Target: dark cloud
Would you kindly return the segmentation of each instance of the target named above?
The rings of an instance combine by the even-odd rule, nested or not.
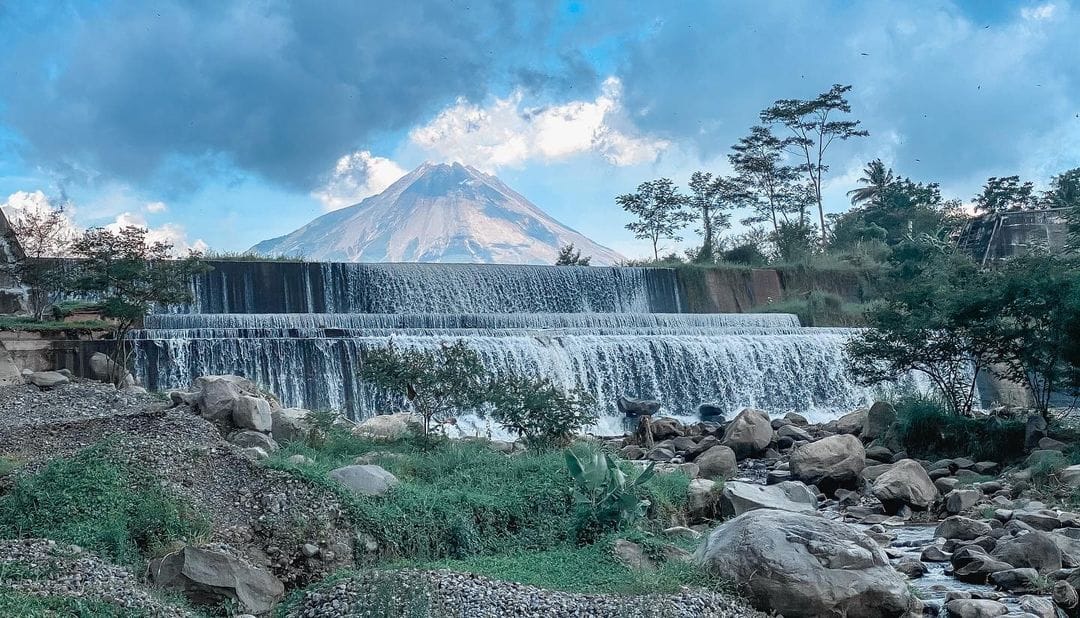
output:
[[[66,18],[66,26],[24,40],[3,63],[8,86],[0,96],[0,119],[26,139],[27,159],[70,175],[81,169],[131,181],[169,183],[169,170],[199,166],[195,163],[176,164],[177,157],[220,164],[222,160],[286,185],[307,188],[344,153],[388,132],[405,128],[459,96],[479,98],[504,74],[512,76],[528,52],[531,29],[545,24],[531,4],[434,0],[399,2],[312,1],[146,2],[132,0],[108,3],[101,10]]]

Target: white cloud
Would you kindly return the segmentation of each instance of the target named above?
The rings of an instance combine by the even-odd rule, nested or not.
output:
[[[31,192],[18,191],[8,196],[4,202],[0,203],[0,207],[10,222],[17,227],[21,219],[26,215],[44,215],[57,210],[60,206],[48,198],[41,190]],[[52,237],[57,241],[53,244],[58,249],[42,249],[47,253],[63,253],[59,248],[77,235],[79,230],[72,220],[73,209],[69,205],[64,205],[63,213],[58,220],[61,229]]]
[[[404,176],[407,172],[390,159],[373,155],[368,151],[355,151],[340,158],[323,186],[311,194],[323,204],[326,211],[335,210],[355,204],[365,198],[381,192],[394,182]]]
[[[103,227],[115,233],[126,227],[132,226],[141,228],[146,230],[146,243],[164,242],[173,245],[173,254],[182,255],[190,250],[205,252],[209,246],[201,239],[189,241],[185,228],[181,225],[173,223],[166,223],[156,227],[150,227],[144,217],[138,213],[124,212],[117,216],[114,222],[108,224]]]
[[[1022,18],[1031,21],[1042,21],[1050,19],[1054,17],[1057,8],[1054,3],[1046,3],[1044,4],[1022,8],[1020,12]]]
[[[438,114],[431,122],[410,132],[410,138],[415,144],[448,160],[456,160],[490,171],[503,166],[519,165],[531,159],[553,161],[584,153],[597,153],[613,165],[624,166],[653,161],[670,145],[667,141],[640,135],[630,128],[621,104],[622,84],[618,78],[610,77],[604,83],[600,94],[595,100],[571,101],[560,105],[536,108],[526,107],[524,91],[515,91],[508,98],[498,99],[483,107],[462,100]]]
[[[163,202],[159,201],[150,202],[145,205],[145,210],[150,213],[160,213],[164,212],[168,209],[167,205]]]

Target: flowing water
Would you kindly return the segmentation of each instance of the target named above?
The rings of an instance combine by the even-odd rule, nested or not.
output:
[[[464,339],[493,374],[543,375],[566,387],[581,387],[591,392],[605,409],[599,431],[617,431],[622,425],[613,403],[619,395],[660,399],[665,414],[690,417],[701,403],[716,403],[731,413],[749,405],[777,413],[796,411],[820,421],[869,403],[875,394],[857,384],[843,363],[842,345],[855,333],[851,329],[802,328],[795,316],[784,314],[687,314],[675,272],[669,269],[406,264],[334,264],[222,262],[195,283],[195,302],[181,311],[148,316],[144,329],[133,333],[138,379],[152,389],[182,388],[198,375],[232,373],[247,376],[276,393],[286,405],[345,411],[357,419],[401,405],[397,400],[371,388],[357,377],[367,351],[393,343],[400,348],[431,348]]]

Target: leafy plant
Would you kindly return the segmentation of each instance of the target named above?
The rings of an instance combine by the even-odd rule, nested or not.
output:
[[[567,391],[555,385],[547,378],[534,378],[518,376],[510,376],[493,382],[488,393],[488,403],[492,410],[492,416],[507,428],[515,432],[531,447],[540,449],[566,446],[577,433],[597,419],[597,413],[594,407],[595,400],[589,393],[577,388]]]
[[[646,515],[650,502],[639,497],[636,493],[654,474],[655,463],[651,463],[647,468],[633,478],[629,478],[609,455],[597,450],[578,452],[568,448],[565,452],[567,468],[575,482],[579,504],[587,508],[587,515],[599,528],[606,529],[612,527],[619,528],[633,523]]]
[[[591,256],[582,256],[580,249],[576,249],[573,243],[561,246],[556,260],[555,265],[560,266],[589,266],[591,261]]]

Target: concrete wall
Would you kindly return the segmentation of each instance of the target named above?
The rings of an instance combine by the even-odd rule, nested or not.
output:
[[[982,264],[1022,254],[1033,247],[1039,246],[1054,251],[1061,251],[1066,243],[1068,227],[1064,217],[1066,209],[1047,209],[1041,210],[1008,212],[989,214],[974,218],[967,225],[958,239],[958,246]]]
[[[795,267],[778,269],[766,268],[759,269],[743,268],[699,268],[688,267],[676,269],[680,292],[686,303],[685,311],[692,313],[713,313],[746,312],[765,304],[802,297],[815,290],[834,294],[849,302],[860,302],[866,299],[873,283],[872,276],[867,273],[849,270],[811,270]]]

